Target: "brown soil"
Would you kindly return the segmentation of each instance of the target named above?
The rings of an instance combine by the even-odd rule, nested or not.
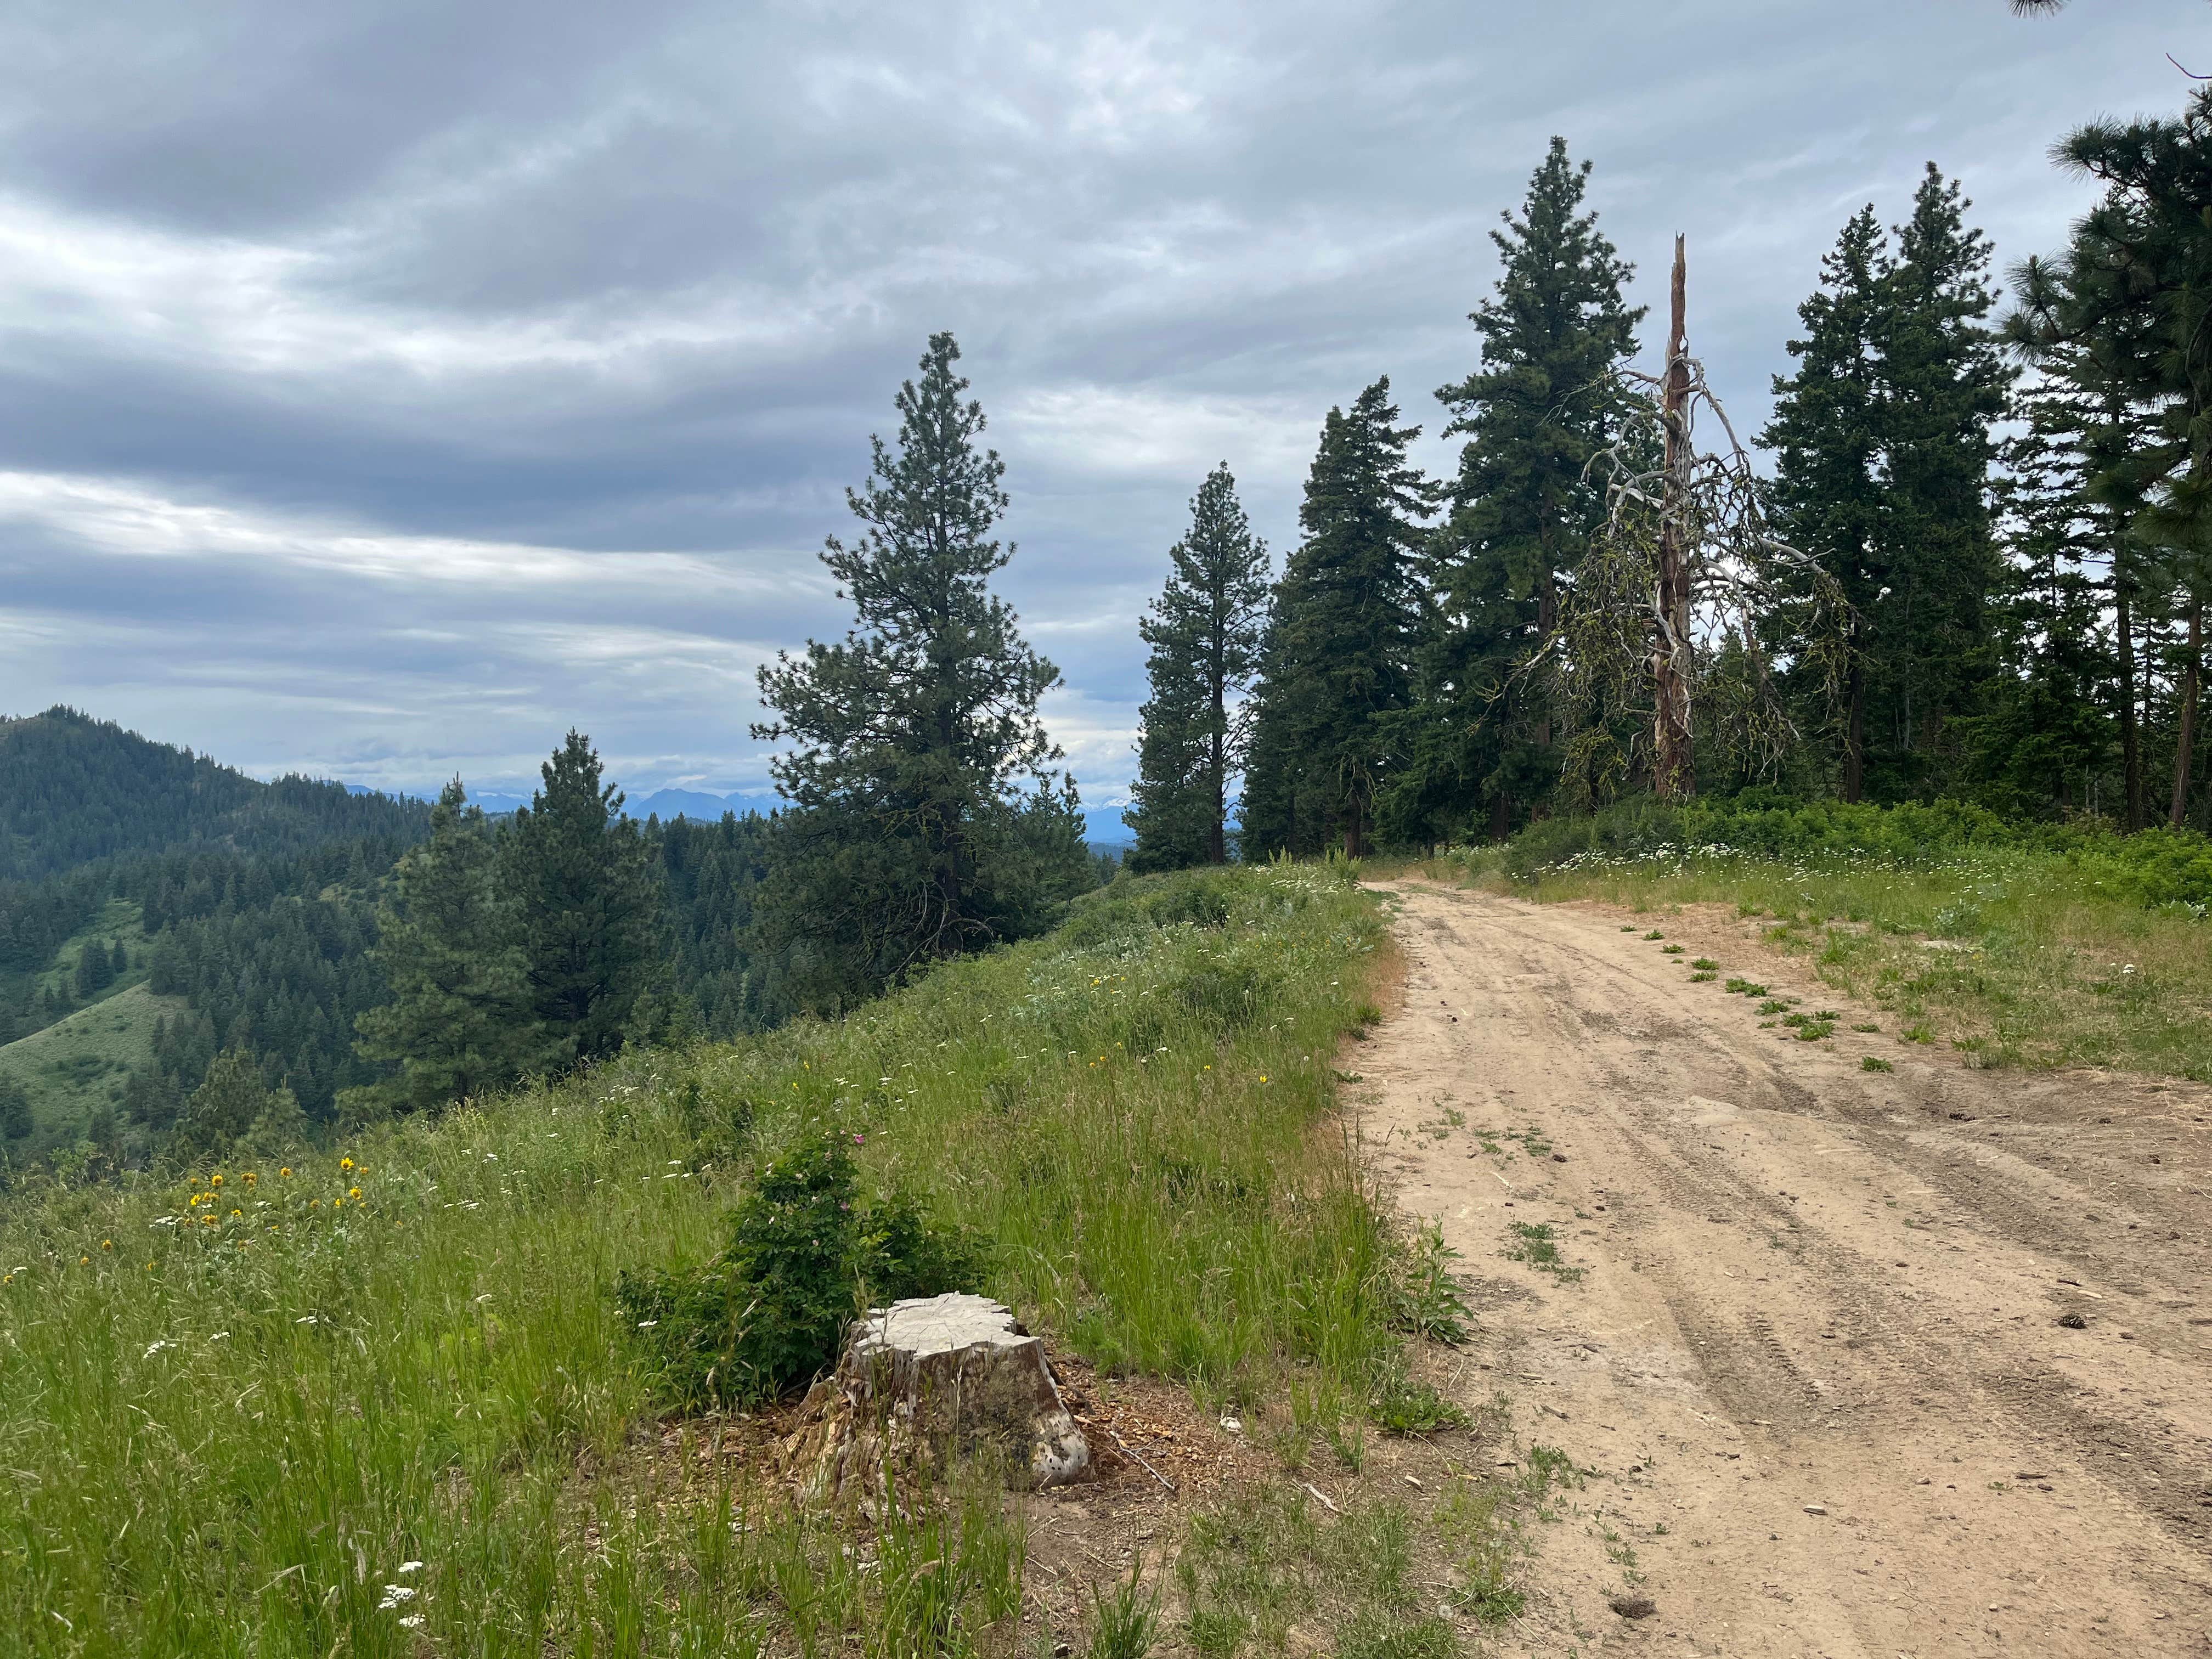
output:
[[[1541,1534],[1529,1613],[1497,1635],[1508,1653],[1624,1646],[1726,1655],[2203,1654],[2212,1626],[2212,1292],[2203,1284],[2212,1216],[2212,1100],[2202,1088],[2105,1074],[1971,1071],[1954,1055],[1850,1029],[1882,1020],[1748,945],[1730,916],[1662,918],[1679,957],[1600,906],[1548,906],[1404,883],[1395,890],[1407,974],[1404,1006],[1357,1054],[1369,1097],[1364,1129],[1411,1215],[1437,1218],[1474,1285],[1486,1370],[1464,1389],[1470,1405],[1500,1386],[1516,1396],[1524,1430],[1594,1472],[1566,1516]],[[1723,984],[1735,972],[1841,1015],[1832,1038],[1803,1042]],[[1577,1283],[1504,1257],[1513,1222],[1550,1224]],[[1650,1595],[1658,1612],[1633,1623],[1607,1608],[1619,1595]],[[1691,983],[1688,958],[1704,950],[1724,964],[1719,980]]]

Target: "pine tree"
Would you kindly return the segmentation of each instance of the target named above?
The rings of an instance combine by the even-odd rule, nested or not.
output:
[[[1266,611],[1267,556],[1264,544],[1252,534],[1225,462],[1209,474],[1193,501],[1190,530],[1170,550],[1171,574],[1139,629],[1150,650],[1147,669],[1151,696],[1142,710],[1134,805],[1123,816],[1137,837],[1127,863],[1133,872],[1226,861],[1229,782],[1241,769],[1243,732],[1236,706],[1256,666]]]
[[[468,805],[459,778],[446,785],[433,811],[429,840],[401,857],[378,914],[378,942],[370,953],[391,989],[391,1000],[357,1016],[356,1052],[372,1063],[398,1066],[394,1075],[352,1096],[356,1106],[401,1112],[433,1109],[502,1085],[548,1058],[542,1027],[532,1006],[514,906],[498,887],[495,846],[481,808]]]
[[[1307,483],[1300,516],[1303,538],[1278,586],[1263,647],[1240,827],[1240,848],[1248,859],[1285,850],[1309,856],[1336,845],[1357,857],[1371,847],[1377,798],[1388,786],[1396,758],[1394,719],[1407,706],[1421,599],[1413,561],[1425,533],[1419,521],[1432,509],[1433,490],[1407,457],[1419,428],[1399,428],[1386,377],[1363,391],[1349,412],[1331,409]]]
[[[2101,790],[2120,723],[2112,695],[2122,672],[2105,624],[2119,570],[2100,580],[2094,568],[2109,562],[2115,545],[2114,511],[2097,501],[2090,489],[2102,455],[2126,435],[2113,431],[2096,396],[2055,372],[2025,391],[2013,411],[2023,428],[2005,442],[2000,495],[2007,564],[2004,586],[1992,605],[2002,671],[1988,683],[1980,714],[1960,718],[1964,777],[1978,799],[2014,817],[2045,816],[2063,808],[2124,807],[2125,797]]]
[[[1777,410],[1761,441],[1778,453],[1775,494],[1783,533],[1832,577],[1851,607],[1843,691],[1842,787],[1845,799],[1911,798],[1948,785],[1961,733],[1946,728],[1976,712],[1997,659],[1990,599],[2003,581],[1991,507],[1992,427],[2005,408],[2009,374],[1985,320],[1992,304],[1987,240],[1964,222],[1968,202],[1931,162],[1893,244],[1869,206],[1851,219],[1821,264],[1822,287],[1799,308],[1808,335],[1789,343],[1798,370],[1776,383]]]
[[[1617,373],[1636,349],[1635,330],[1645,313],[1625,301],[1621,289],[1633,273],[1583,207],[1591,164],[1571,162],[1565,140],[1556,137],[1533,175],[1521,213],[1492,233],[1503,267],[1494,292],[1469,315],[1481,335],[1481,369],[1435,393],[1453,413],[1445,436],[1465,436],[1457,473],[1448,486],[1448,515],[1426,552],[1431,606],[1420,652],[1421,707],[1410,727],[1408,773],[1401,781],[1394,815],[1429,835],[1460,828],[1484,811],[1498,835],[1556,768],[1554,714],[1536,680],[1515,681],[1515,671],[1553,630],[1561,586],[1581,562],[1604,507],[1588,471],[1592,457],[1618,436],[1626,396]]]
[[[1866,747],[1867,660],[1864,623],[1887,584],[1890,544],[1885,514],[1886,394],[1881,380],[1877,329],[1885,301],[1881,291],[1887,264],[1887,239],[1871,204],[1850,218],[1821,264],[1821,288],[1798,307],[1807,334],[1786,345],[1799,364],[1792,377],[1774,379],[1775,410],[1759,442],[1776,452],[1775,501],[1781,535],[1817,561],[1837,581],[1853,611],[1844,695],[1842,788],[1844,800],[1856,803],[1863,794]]]
[[[270,1089],[252,1054],[241,1048],[231,1048],[216,1056],[209,1065],[204,1079],[181,1109],[165,1154],[173,1164],[185,1165],[228,1159],[258,1138],[257,1133],[302,1124],[297,1103],[289,1089]]]
[[[623,1046],[635,1011],[654,975],[659,921],[659,898],[651,854],[636,824],[620,813],[625,797],[614,785],[602,783],[602,763],[586,737],[573,729],[541,769],[542,783],[528,808],[519,808],[500,841],[500,890],[515,916],[531,1005],[556,1063],[584,1063],[610,1056]]]
[[[11,1077],[0,1076],[0,1141],[21,1140],[28,1137],[34,1127],[28,1096],[21,1085]]]
[[[2212,265],[2212,226],[2203,205],[2212,196],[2212,89],[2193,90],[2181,118],[2094,123],[2069,137],[2059,151],[2065,161],[2107,185],[2106,198],[2077,225],[2063,276],[2062,303],[2047,307],[2044,336],[2081,341],[2137,402],[2159,412],[2161,441],[2144,446],[2109,471],[2101,483],[2115,501],[2132,504],[2129,532],[2147,551],[2145,574],[2172,594],[2185,625],[2185,642],[2172,653],[2180,684],[2168,822],[2179,826],[2187,816],[2203,671],[2203,611],[2212,592],[2212,288],[2203,275]]]
[[[760,673],[762,701],[777,717],[756,735],[793,746],[771,763],[777,787],[796,810],[779,816],[776,867],[761,897],[762,936],[801,1006],[845,1006],[915,966],[1039,930],[1091,877],[1073,782],[1049,769],[1060,757],[1037,717],[1038,701],[1059,674],[1022,639],[1014,611],[988,586],[1013,552],[990,534],[1008,504],[999,455],[977,447],[986,418],[955,368],[960,354],[951,333],[938,333],[895,401],[902,420],[895,449],[874,437],[870,481],[847,499],[863,531],[851,544],[830,537],[821,557],[855,608],[857,625],[840,643],[810,642],[802,659],[782,653]]]
[[[1990,252],[1985,237],[1965,224],[1962,191],[1930,162],[1905,222],[1896,228],[1897,255],[1886,276],[1879,343],[1886,401],[1886,475],[1890,525],[1889,591],[1870,610],[1875,715],[1887,748],[1891,795],[1922,793],[1942,783],[1946,722],[1973,710],[1996,663],[1988,599],[2002,580],[1990,492],[1994,423],[2005,411],[2011,374],[1985,321],[1996,298],[1987,281]]]

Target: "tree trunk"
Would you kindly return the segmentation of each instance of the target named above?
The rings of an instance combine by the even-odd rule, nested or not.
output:
[[[2124,552],[2116,541],[2113,556],[2113,580],[2121,695],[2119,718],[2123,753],[2124,825],[2130,833],[2140,830],[2144,825],[2144,794],[2139,727],[2135,644],[2131,613],[2131,580],[2123,574]]]
[[[1863,661],[1859,651],[1857,618],[1853,618],[1848,647],[1850,656],[1847,683],[1848,712],[1844,777],[1844,799],[1849,804],[1857,804],[1863,799],[1865,744],[1865,679]]]
[[[2202,673],[2201,648],[2203,600],[2192,592],[2191,597],[2185,675],[2168,823],[2179,829],[2184,825],[2191,769],[2193,739]]]
[[[1662,623],[1652,652],[1655,732],[1653,790],[1661,799],[1683,799],[1696,793],[1690,719],[1690,598],[1683,541],[1688,506],[1688,476],[1692,464],[1686,416],[1691,380],[1686,345],[1686,259],[1684,238],[1677,235],[1670,291],[1670,322],[1666,374],[1662,390],[1665,483],[1658,553],[1657,608]]]
[[[1540,544],[1542,565],[1538,573],[1538,645],[1540,650],[1548,644],[1556,623],[1557,599],[1547,536]],[[1550,700],[1540,694],[1540,688],[1536,701],[1534,736],[1538,749],[1548,750],[1552,743]]]
[[[1221,602],[1218,595],[1214,598],[1208,647],[1211,714],[1208,739],[1212,796],[1208,853],[1211,863],[1217,866],[1225,864],[1226,759],[1226,673],[1224,629]]]
[[[1494,842],[1503,842],[1508,838],[1510,817],[1510,800],[1505,791],[1500,787],[1492,798],[1490,832],[1490,840]]]

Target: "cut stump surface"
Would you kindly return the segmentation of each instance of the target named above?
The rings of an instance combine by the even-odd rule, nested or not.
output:
[[[898,1301],[854,1322],[836,1373],[815,1385],[799,1428],[786,1443],[783,1464],[811,1497],[834,1497],[857,1476],[872,1492],[883,1491],[886,1461],[943,1469],[954,1461],[988,1460],[1002,1463],[1011,1481],[1041,1488],[1066,1484],[1090,1469],[1090,1448],[1060,1398],[1039,1339],[1025,1332],[1008,1309],[983,1297],[957,1293]]]

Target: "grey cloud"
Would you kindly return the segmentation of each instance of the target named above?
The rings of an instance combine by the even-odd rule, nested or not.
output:
[[[843,621],[811,561],[929,329],[956,329],[1016,493],[1006,588],[1069,683],[1051,709],[1091,800],[1120,790],[1142,679],[1135,622],[1203,471],[1226,459],[1276,550],[1292,543],[1300,477],[1324,410],[1387,372],[1432,465],[1449,465],[1431,388],[1465,373],[1478,344],[1465,319],[1495,270],[1487,234],[1556,131],[1597,164],[1593,201],[1650,296],[1674,230],[1691,236],[1693,338],[1743,427],[1754,428],[1820,253],[1862,200],[1897,218],[1925,160],[1963,176],[2005,258],[2054,245],[2085,192],[2044,160],[2065,125],[2101,110],[2175,107],[2184,87],[2162,56],[2198,18],[2184,0],[2085,0],[2054,22],[2014,20],[2001,0],[1495,5],[857,5],[266,3],[15,6],[0,29],[0,708],[67,699],[267,770],[296,764],[419,789],[459,766],[489,786],[521,781],[568,723],[593,730],[633,785],[757,790],[765,761],[748,736],[751,664]],[[453,543],[514,550],[484,580],[455,580]],[[106,489],[162,547],[120,545]]]

